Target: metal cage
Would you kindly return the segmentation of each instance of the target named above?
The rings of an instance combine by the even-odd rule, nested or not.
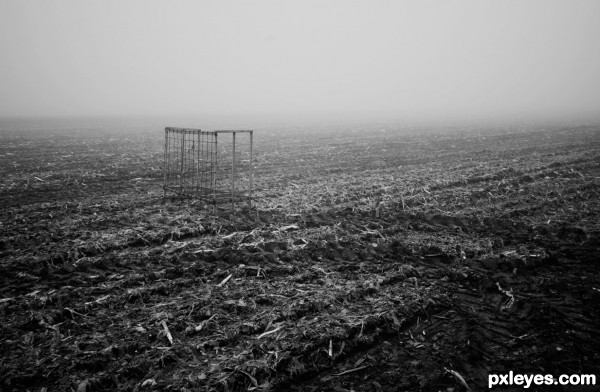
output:
[[[195,129],[166,127],[165,132],[164,165],[164,197],[171,193],[177,196],[200,199],[214,205],[228,203],[234,208],[236,202],[248,201],[251,205],[253,181],[252,160],[253,130],[225,130],[205,131]],[[236,135],[246,135],[249,137],[240,137],[236,140]]]

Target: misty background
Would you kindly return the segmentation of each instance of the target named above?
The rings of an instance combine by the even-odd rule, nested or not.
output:
[[[164,116],[169,118],[207,116],[244,118],[385,119],[420,121],[489,119],[598,118],[600,111],[600,1],[251,1],[35,1],[3,0],[0,4],[0,116]]]

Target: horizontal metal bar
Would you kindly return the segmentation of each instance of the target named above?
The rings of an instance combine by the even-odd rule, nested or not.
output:
[[[184,128],[170,127],[166,127],[165,130],[168,131],[174,132],[189,133],[199,133],[204,132],[200,130],[202,129]]]
[[[202,129],[182,128],[170,127],[166,127],[164,131],[178,133],[208,134],[231,133],[253,133],[253,130],[222,130],[204,131],[200,130]]]
[[[210,132],[217,133],[251,133],[254,131],[252,130],[216,130]]]

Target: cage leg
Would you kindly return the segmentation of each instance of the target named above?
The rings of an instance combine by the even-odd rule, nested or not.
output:
[[[213,137],[214,137],[214,155],[213,176],[213,202],[216,202],[216,196],[217,180],[218,158],[218,134],[215,133]]]
[[[253,207],[252,206],[253,178],[253,133],[254,132],[250,131],[250,147],[249,178],[249,191],[248,200],[249,208]]]
[[[236,147],[235,149],[236,134],[234,131],[232,134],[232,168],[231,189],[231,204],[232,212],[234,212],[235,208],[235,167]]]

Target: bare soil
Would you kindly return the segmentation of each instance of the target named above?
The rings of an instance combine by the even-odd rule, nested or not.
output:
[[[600,374],[600,126],[433,130],[403,130],[356,127],[352,129],[255,130],[256,199],[253,206],[216,212],[199,201],[164,199],[161,187],[162,131],[142,129],[41,129],[0,131],[0,362],[0,391],[103,391],[286,390],[383,391],[387,390],[438,391],[485,390],[489,373]],[[573,390],[553,385],[552,391]]]

